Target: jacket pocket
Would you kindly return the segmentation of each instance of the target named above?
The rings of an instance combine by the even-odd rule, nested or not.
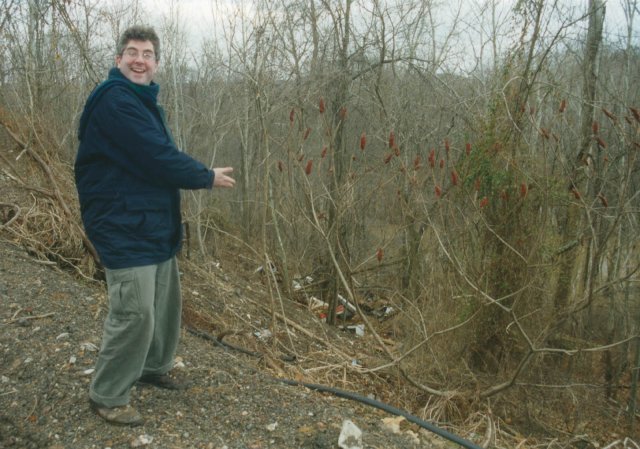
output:
[[[139,231],[145,234],[139,237],[153,239],[160,236],[168,231],[171,227],[171,204],[169,198],[153,197],[131,197],[125,199],[125,209],[132,225]]]

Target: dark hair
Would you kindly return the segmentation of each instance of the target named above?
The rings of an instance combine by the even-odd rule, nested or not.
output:
[[[149,41],[153,44],[156,61],[159,61],[160,57],[160,43],[159,38],[154,29],[151,27],[140,26],[136,25],[125,30],[122,34],[118,42],[118,54],[122,55],[127,46],[130,41]]]

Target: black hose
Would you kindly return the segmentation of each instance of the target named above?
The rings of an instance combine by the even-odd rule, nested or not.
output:
[[[327,392],[339,397],[360,402],[396,415],[404,417],[409,421],[419,426],[448,440],[458,444],[468,449],[484,449],[479,446],[463,438],[451,433],[398,408],[371,398],[356,393],[338,389],[333,387],[279,378],[271,378],[277,381],[294,386],[303,386],[316,391]]]
[[[482,447],[436,426],[409,413],[403,410],[393,406],[359,394],[323,385],[296,381],[288,379],[270,377],[272,380],[292,386],[303,386],[312,390],[317,391],[330,393],[338,397],[356,401],[382,410],[395,415],[404,417],[410,422],[416,424],[421,427],[467,449],[483,449]],[[217,346],[227,349],[231,349],[242,353],[256,357],[262,357],[262,354],[254,352],[223,342],[221,338],[214,337],[202,331],[187,326],[189,332],[213,342]]]
[[[187,326],[186,330],[195,335],[210,341],[215,345],[222,348],[226,350],[230,349],[238,352],[252,356],[252,357],[261,358],[262,354],[255,352],[250,351],[244,348],[239,347],[222,341],[224,336],[217,338],[203,331]]]

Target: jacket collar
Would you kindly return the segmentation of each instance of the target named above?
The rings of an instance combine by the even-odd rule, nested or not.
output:
[[[102,97],[112,86],[119,85],[124,86],[130,89],[146,104],[153,107],[157,107],[157,101],[160,85],[152,81],[150,85],[142,85],[136,84],[127,79],[117,67],[113,67],[108,74],[108,78],[94,88],[87,100],[80,118],[78,132],[78,139],[82,140],[87,125],[91,114]]]

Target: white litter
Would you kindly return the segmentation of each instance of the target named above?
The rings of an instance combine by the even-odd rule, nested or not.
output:
[[[338,444],[341,449],[363,449],[362,442],[362,432],[352,421],[347,419],[343,421],[342,429],[338,440]]]

